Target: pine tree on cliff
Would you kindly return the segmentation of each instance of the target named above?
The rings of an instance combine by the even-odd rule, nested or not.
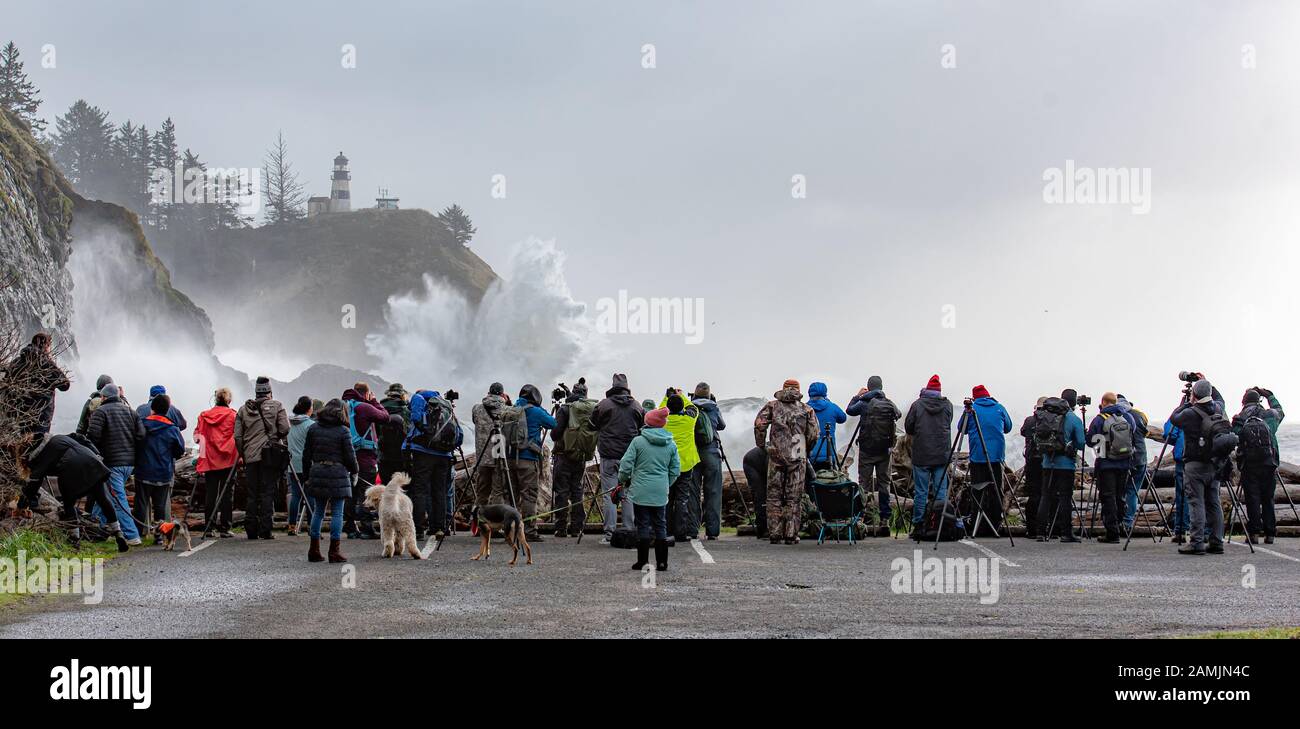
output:
[[[446,208],[438,214],[437,218],[447,229],[458,243],[464,246],[468,246],[469,242],[477,231],[470,218],[458,204],[454,204]]]
[[[77,100],[66,113],[55,120],[55,130],[50,139],[50,145],[52,156],[67,178],[83,196],[93,199],[103,199],[111,194],[116,176],[116,165],[112,152],[113,125],[107,121],[108,113],[90,105],[85,100]]]
[[[136,126],[129,120],[118,126],[113,142],[113,153],[118,171],[118,188],[117,201],[142,217],[147,216],[150,199],[150,189],[151,177],[149,133],[144,126]]]
[[[149,155],[151,168],[166,170],[169,176],[162,179],[170,179],[175,176],[177,165],[181,158],[176,139],[175,125],[169,116],[151,139]],[[174,206],[178,201],[172,200],[175,189],[181,186],[182,182],[173,180],[170,186],[155,197],[159,201],[151,205],[153,222],[156,226],[164,229],[168,229],[174,210]]]
[[[303,208],[306,198],[304,188],[288,159],[287,145],[280,131],[274,146],[268,149],[264,162],[266,179],[265,184],[266,222],[270,225],[276,225],[301,219],[306,216]]]
[[[10,41],[0,51],[0,104],[28,123],[38,137],[46,129],[46,122],[35,115],[42,102],[38,97],[38,90],[23,70],[24,66],[18,49],[14,42]]]

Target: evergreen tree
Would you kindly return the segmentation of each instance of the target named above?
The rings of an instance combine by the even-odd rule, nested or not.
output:
[[[149,154],[151,168],[166,170],[168,175],[175,176],[181,158],[176,139],[175,125],[169,116],[151,140]],[[183,180],[174,180],[171,188],[162,192],[151,206],[153,223],[156,227],[167,229],[177,200],[172,199],[174,190],[183,189]]]
[[[264,161],[265,169],[265,178],[266,220],[268,224],[275,225],[301,219],[306,216],[303,208],[306,198],[304,188],[288,160],[287,147],[282,132],[279,131],[275,145],[268,150]]]
[[[83,196],[99,200],[112,193],[115,174],[115,164],[112,141],[113,127],[108,121],[108,113],[90,105],[85,100],[78,100],[70,107],[68,113],[55,119],[55,130],[50,141],[52,156],[67,178]]]
[[[36,116],[38,108],[42,103],[38,97],[38,90],[30,81],[23,69],[24,65],[20,58],[20,53],[14,42],[10,41],[0,51],[0,105],[5,107],[28,123],[36,135],[40,135],[46,128],[46,122]]]
[[[477,231],[468,215],[458,204],[454,204],[439,213],[437,218],[447,229],[456,241],[464,246],[468,246],[470,241]]]

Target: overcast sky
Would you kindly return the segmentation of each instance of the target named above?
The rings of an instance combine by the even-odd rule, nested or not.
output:
[[[708,327],[701,345],[685,345],[681,336],[616,336],[634,385],[711,381],[720,395],[766,395],[787,376],[828,381],[840,403],[873,372],[904,405],[935,371],[955,400],[983,382],[1021,418],[1036,396],[1072,385],[1087,393],[1119,388],[1159,419],[1176,403],[1178,369],[1203,369],[1235,401],[1249,384],[1272,386],[1283,399],[1300,395],[1300,347],[1294,334],[1300,182],[1300,4],[1292,2],[702,2],[211,2],[7,2],[3,34],[19,43],[50,120],[78,97],[153,128],[171,115],[181,141],[214,167],[256,166],[280,129],[312,194],[327,194],[331,158],[342,149],[352,161],[354,201],[367,205],[385,185],[409,208],[463,204],[480,228],[472,247],[498,269],[529,235],[553,240],[568,256],[567,279],[575,297],[590,303],[626,288],[632,296],[704,297]],[[1075,165],[1150,169],[1150,213],[1135,215],[1128,205],[1054,205],[1043,202],[1045,169]],[[41,46],[56,46],[57,68],[40,68]],[[342,45],[355,45],[357,68],[342,68]],[[491,197],[495,174],[507,176],[507,198]],[[807,176],[807,198],[790,195],[795,174]],[[655,46],[655,69],[642,68],[644,44]],[[602,384],[609,373],[573,373]]]

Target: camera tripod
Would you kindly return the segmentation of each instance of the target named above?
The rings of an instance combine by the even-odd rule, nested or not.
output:
[[[1144,475],[1143,482],[1142,495],[1139,500],[1137,508],[1133,516],[1133,525],[1128,527],[1124,546],[1121,551],[1126,551],[1132,539],[1133,533],[1136,528],[1136,519],[1138,514],[1144,512],[1148,494],[1150,495],[1155,504],[1165,531],[1172,531],[1162,503],[1154,484],[1154,475],[1149,469]],[[1162,447],[1157,459],[1154,471],[1158,473],[1161,464],[1168,444],[1166,441]],[[1162,540],[1163,534],[1158,539],[1153,528],[1150,536],[1155,544]],[[1128,483],[1132,484],[1132,476],[1130,471]]]
[[[948,483],[954,457],[963,439],[967,437],[967,423],[973,420],[981,448],[987,456],[987,448],[981,425],[973,409],[973,404],[968,398],[963,404],[963,412],[958,422],[957,430],[944,471],[943,483]],[[994,533],[998,534],[998,528],[985,513],[981,499],[976,508],[976,514],[971,536],[976,536],[981,522],[987,523]],[[1002,504],[1007,503],[1003,486],[1004,474],[996,474],[993,483],[997,486],[999,499]],[[947,516],[947,508],[941,514],[933,548],[937,551],[944,522]],[[948,502],[953,503],[957,494],[956,485],[949,483]],[[970,471],[973,464],[968,460],[967,488],[973,492],[972,484],[973,477]],[[1011,546],[1015,546],[1014,537],[1008,527],[1007,534]],[[1026,517],[1017,501],[1017,508],[1021,513],[1022,520]],[[989,468],[994,474],[993,463],[989,462]],[[997,463],[1000,471],[1002,463]],[[937,488],[935,495],[937,501]],[[1005,510],[1003,519],[1005,523]]]
[[[1067,526],[1072,540],[1075,536],[1074,531],[1073,520],[1075,516],[1079,512],[1081,507],[1077,507],[1073,499],[1073,495],[1075,490],[1072,477],[1071,487],[1068,492],[1070,522]],[[1080,463],[1077,471],[1078,479],[1078,488],[1080,492],[1084,492],[1085,473],[1087,468],[1086,453],[1087,446],[1085,441],[1084,449],[1080,450]],[[1053,517],[1045,534],[1049,540],[1054,531],[1056,522],[1059,517],[1059,506],[1054,510]],[[1088,529],[1084,528],[1082,515],[1079,516],[1080,527],[1085,539],[1091,539],[1091,535]],[[1087,403],[1079,405],[1082,422],[1086,422]],[[1095,490],[1095,478],[1092,485]]]

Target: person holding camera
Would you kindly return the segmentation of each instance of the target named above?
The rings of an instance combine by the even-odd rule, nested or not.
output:
[[[990,484],[976,498],[981,512],[999,529],[1003,519],[1002,486],[1004,477],[1005,449],[1005,436],[1012,431],[1013,423],[1006,408],[993,398],[984,385],[976,385],[972,391],[972,397],[963,404],[969,406],[974,417],[968,418],[966,428],[969,447],[970,479],[972,484]]]
[[[1222,406],[1213,398],[1213,387],[1209,381],[1199,377],[1191,383],[1188,395],[1171,416],[1170,421],[1184,433],[1184,482],[1190,513],[1189,543],[1178,550],[1181,555],[1223,554],[1223,513],[1219,493],[1218,471],[1223,454],[1216,453],[1215,440],[1221,432],[1220,423],[1225,423]]]
[[[1087,433],[1087,440],[1098,455],[1094,462],[1094,476],[1101,505],[1101,512],[1105,535],[1098,543],[1118,543],[1120,539],[1120,525],[1125,516],[1123,501],[1135,454],[1134,441],[1139,428],[1132,415],[1118,404],[1118,396],[1112,392],[1105,392],[1101,398],[1099,411],[1090,424]]]
[[[583,486],[586,464],[596,454],[596,432],[590,421],[597,402],[587,397],[588,388],[583,377],[570,390],[562,384],[552,394],[553,399],[563,400],[555,414],[556,428],[551,432],[554,444],[552,485],[554,517],[554,535],[558,538],[577,537],[584,527]]]
[[[450,533],[450,513],[447,502],[448,483],[454,483],[454,454],[463,441],[463,432],[455,415],[453,401],[432,390],[418,390],[410,399],[411,428],[403,444],[405,459],[410,465],[410,482],[406,488],[412,500],[414,523],[417,541],[429,536],[446,535]],[[448,390],[447,396],[457,395],[454,390]]]
[[[896,422],[902,418],[902,413],[883,391],[883,379],[879,376],[873,375],[868,378],[867,386],[861,389],[850,401],[845,411],[848,416],[858,416],[861,422],[858,428],[858,473],[864,504],[868,494],[874,491],[877,495],[879,524],[886,526],[890,523],[892,512],[890,501],[891,465],[891,452],[897,438]]]
[[[526,384],[521,389],[514,406],[523,408],[526,421],[528,446],[515,453],[511,453],[511,472],[518,490],[520,511],[525,521],[525,538],[530,542],[543,542],[537,530],[537,524],[534,518],[540,478],[542,443],[542,430],[553,430],[557,424],[555,418],[541,406],[542,398],[540,390],[532,384]]]
[[[952,433],[953,405],[942,393],[940,380],[937,374],[932,376],[911,406],[904,422],[906,433],[912,437],[913,491],[913,538],[918,540],[930,498],[936,501],[946,499],[948,485],[947,468],[951,451]]]
[[[1266,544],[1273,544],[1276,536],[1276,522],[1274,510],[1274,496],[1279,460],[1279,448],[1276,433],[1285,415],[1281,405],[1271,390],[1253,386],[1243,394],[1242,409],[1232,420],[1232,428],[1239,438],[1237,459],[1248,517],[1248,537],[1253,544],[1262,535]],[[1264,407],[1261,401],[1267,401],[1269,407]]]
[[[698,448],[699,461],[693,475],[696,482],[696,489],[703,494],[703,517],[706,539],[714,540],[720,535],[723,485],[721,442],[719,433],[727,427],[708,383],[701,382],[696,385],[691,402],[702,414],[696,441]]]
[[[1043,486],[1039,501],[1038,524],[1040,531],[1038,541],[1045,542],[1060,534],[1061,543],[1076,543],[1080,541],[1073,532],[1071,507],[1078,459],[1086,444],[1083,422],[1073,411],[1081,400],[1075,389],[1064,389],[1059,398],[1047,398],[1035,412],[1032,437],[1035,451],[1042,454]],[[1090,402],[1084,398],[1082,403]]]
[[[1024,509],[1026,525],[1026,538],[1037,539],[1042,531],[1038,518],[1038,510],[1042,494],[1043,478],[1043,470],[1042,459],[1033,442],[1033,431],[1036,423],[1037,411],[1046,402],[1047,396],[1038,398],[1033,412],[1025,418],[1019,431],[1024,440],[1024,452],[1025,465],[1023,473],[1023,490],[1027,500]]]

